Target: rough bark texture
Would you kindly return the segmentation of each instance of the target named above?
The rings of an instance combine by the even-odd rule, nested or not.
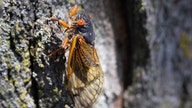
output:
[[[9,107],[19,108],[23,107],[35,108],[59,108],[73,105],[70,97],[69,92],[65,90],[65,77],[67,54],[58,53],[48,58],[47,55],[52,51],[59,48],[65,35],[58,27],[57,23],[50,21],[50,17],[56,17],[68,21],[68,11],[75,2],[83,9],[92,14],[93,18],[94,29],[96,34],[96,47],[105,76],[104,91],[98,102],[94,108],[119,108],[123,107],[128,108],[192,108],[192,76],[191,72],[192,54],[192,4],[191,0],[122,0],[121,2],[117,0],[57,0],[0,0],[0,85],[0,107],[6,108]]]
[[[146,5],[147,19],[147,26],[148,34],[147,39],[150,51],[150,58],[149,62],[146,66],[138,67],[134,67],[133,73],[133,83],[127,89],[125,93],[125,102],[124,106],[128,108],[191,108],[192,106],[191,101],[192,97],[191,92],[192,94],[191,84],[192,68],[191,64],[192,62],[192,58],[191,54],[192,50],[191,44],[192,46],[192,13],[191,0],[145,0]]]
[[[59,53],[47,59],[47,54],[54,50],[59,48],[63,39],[66,35],[58,29],[58,25],[49,20],[52,16],[68,21],[68,11],[75,1],[56,0],[8,0],[0,1],[0,41],[0,85],[1,83],[0,92],[0,106],[5,108],[10,107],[19,108],[23,107],[38,108],[60,108],[66,106],[71,106],[72,102],[68,91],[66,91],[64,86],[65,78],[65,69],[66,59],[64,55]],[[104,2],[102,0],[94,1],[83,0],[81,1],[77,0],[76,2],[82,8],[93,15],[93,20],[95,32],[97,36],[96,39],[96,46],[105,76],[104,92],[103,93],[95,107],[102,108],[117,108],[122,106],[116,105],[122,102],[116,102],[122,90],[117,72],[116,59],[114,35],[111,23],[109,19],[112,15],[108,16],[107,10],[110,10],[110,1],[108,0]]]

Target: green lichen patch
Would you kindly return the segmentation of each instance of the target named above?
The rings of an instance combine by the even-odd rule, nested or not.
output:
[[[180,47],[183,52],[185,57],[188,58],[190,57],[190,50],[189,46],[191,41],[186,35],[185,33],[181,33],[180,46]]]

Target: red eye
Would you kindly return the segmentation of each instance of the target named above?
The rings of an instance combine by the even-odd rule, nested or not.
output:
[[[85,22],[83,19],[81,19],[77,21],[77,24],[80,26],[84,26]]]

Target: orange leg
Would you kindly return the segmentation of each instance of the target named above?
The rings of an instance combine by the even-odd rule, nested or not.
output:
[[[69,38],[68,37],[64,39],[62,43],[61,47],[64,48],[69,45]]]
[[[49,57],[55,54],[64,48],[60,48],[58,49],[53,51],[49,54],[46,56]]]
[[[49,57],[53,55],[62,50],[64,50],[63,52],[65,53],[66,51],[65,50],[67,50],[67,48],[65,47],[70,46],[69,42],[69,38],[68,37],[64,39],[62,43],[61,48],[57,49],[56,50],[51,52],[51,53],[47,55]],[[52,21],[58,21],[58,23],[62,26],[66,28],[69,28],[69,26],[66,22],[62,20],[58,20],[55,18],[51,18]]]
[[[54,51],[53,50],[50,54],[46,55],[49,57],[53,55],[62,50],[64,50],[63,52],[65,53],[67,51],[64,51],[68,49],[68,48],[65,47],[70,46],[69,42],[69,38],[65,38],[62,43],[61,48],[58,49]]]
[[[54,51],[49,54],[48,53],[48,57],[49,57],[55,54],[61,50],[63,49],[65,54],[65,50],[68,50],[68,46],[70,46],[69,42],[69,38],[68,37],[64,39],[61,45],[61,48],[58,49]],[[66,32],[71,28],[73,28],[72,24],[70,27],[65,21],[61,20],[59,20],[55,18],[51,18],[52,21],[58,21],[59,24],[65,28],[68,28],[64,31]],[[76,14],[78,10],[78,6],[76,4],[74,7],[73,6],[69,12],[69,17],[72,19],[71,17],[75,15]]]
[[[72,7],[69,11],[69,18],[73,21],[75,21],[74,17],[73,19],[72,17],[76,14],[78,10],[78,6],[76,5]],[[58,21],[59,24],[65,28],[68,28],[66,29],[71,28],[74,26],[69,26],[66,22],[62,20],[58,20],[57,18],[51,17],[53,18],[49,18],[53,21]]]
[[[57,18],[52,17],[52,18],[49,19],[53,21],[58,21],[59,24],[65,28],[69,28],[69,26],[65,21],[56,19]]]
[[[66,22],[62,20],[58,20],[58,23],[64,27],[67,28],[69,28],[69,26]]]
[[[73,6],[69,12],[69,18],[70,18],[76,14],[78,10],[78,6],[76,5],[74,6]]]

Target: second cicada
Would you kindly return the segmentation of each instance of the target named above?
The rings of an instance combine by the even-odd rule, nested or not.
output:
[[[72,24],[68,25],[65,21],[56,19],[57,18],[51,18],[52,21],[58,21],[59,24],[65,28],[66,28],[65,33],[66,31],[67,36],[63,41],[61,46],[62,48],[61,49],[65,51],[69,48],[69,54],[67,66],[67,88],[71,93],[71,97],[73,98],[74,106],[76,108],[90,108],[96,101],[98,97],[101,93],[103,88],[103,73],[99,60],[95,47],[95,33],[94,33],[92,24],[90,16],[84,11],[81,12],[77,15],[78,6],[76,4],[69,12],[69,17],[71,20]],[[49,56],[58,51],[57,49],[57,51],[50,54]]]

